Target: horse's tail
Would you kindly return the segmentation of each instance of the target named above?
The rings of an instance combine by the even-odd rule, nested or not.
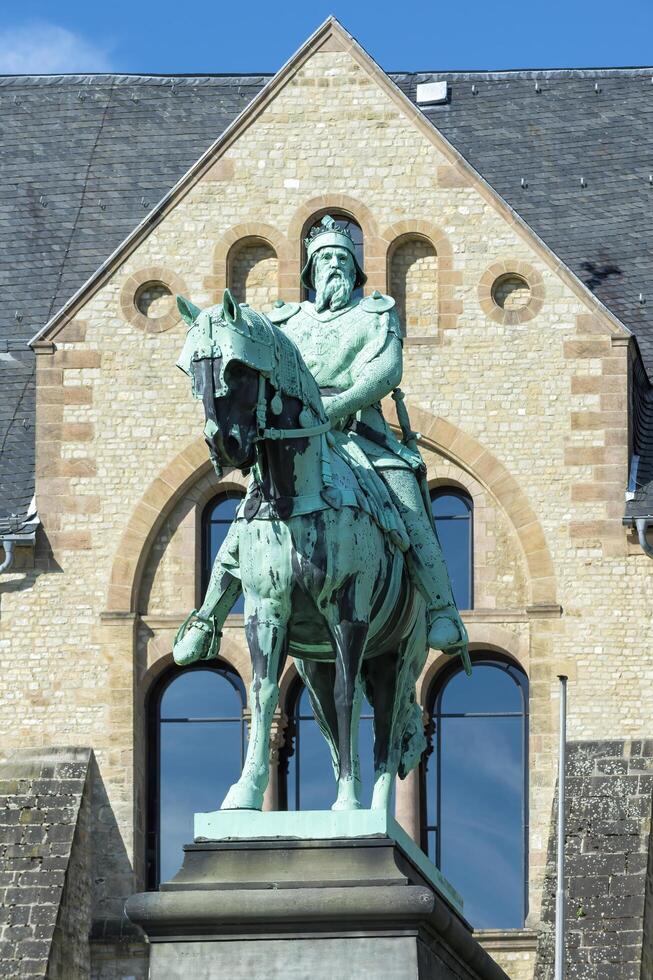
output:
[[[410,706],[402,740],[401,755],[398,770],[399,777],[403,779],[418,765],[427,746],[427,741],[425,736],[422,709],[416,702],[412,702]]]

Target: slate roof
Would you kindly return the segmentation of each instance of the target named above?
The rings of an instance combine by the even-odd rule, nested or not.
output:
[[[257,94],[271,75],[205,76],[0,76],[0,411],[0,535],[26,513],[33,494],[33,359],[25,344],[74,293]],[[653,190],[648,174],[653,173],[653,69],[600,69],[559,71],[389,73],[412,101],[419,81],[448,80],[451,98],[447,104],[422,108],[426,116],[618,318],[635,333],[649,375],[653,377],[653,227],[650,218]],[[643,452],[653,459],[653,444]],[[640,391],[649,388],[644,374]]]

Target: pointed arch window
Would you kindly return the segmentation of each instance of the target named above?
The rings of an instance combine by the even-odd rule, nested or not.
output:
[[[147,872],[149,888],[156,888],[161,881],[169,880],[180,867],[183,857],[182,846],[193,841],[193,813],[216,809],[232,783],[238,779],[243,763],[247,737],[244,711],[246,703],[245,687],[239,675],[228,665],[214,661],[210,666],[194,666],[183,669],[174,667],[163,676],[151,693],[148,705],[149,736],[148,741],[148,771],[149,775]]]
[[[305,264],[307,259],[305,241],[313,227],[317,226],[327,214],[333,218],[351,235],[355,248],[356,258],[361,269],[364,270],[364,235],[361,227],[352,215],[338,210],[328,208],[314,214],[306,223],[303,228],[301,247],[302,260],[301,269]],[[315,290],[302,287],[303,294],[301,298],[315,301]],[[359,287],[353,291],[353,298],[362,298],[364,289]]]
[[[492,653],[473,654],[473,675],[469,679],[456,663],[437,677],[427,704],[433,735],[423,763],[423,802],[424,806],[423,847],[442,872],[465,897],[465,914],[475,928],[522,928],[525,922],[527,897],[528,779],[528,680],[523,670],[505,657]]]
[[[457,607],[462,610],[473,609],[473,500],[466,492],[455,487],[445,486],[431,491],[431,506],[437,532],[449,574]]]
[[[234,519],[238,507],[244,497],[244,493],[236,490],[226,490],[211,499],[204,509],[202,517],[201,556],[201,595],[202,601],[208,586],[213,565],[216,556],[225,539],[230,526]],[[242,594],[231,609],[232,614],[242,614],[244,610],[244,602]]]

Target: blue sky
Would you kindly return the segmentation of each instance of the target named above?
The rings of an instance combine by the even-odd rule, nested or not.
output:
[[[623,66],[652,64],[650,39],[653,34],[653,3],[649,0],[624,0],[617,5],[607,0],[521,0],[468,0],[452,3],[441,0],[358,0],[346,3],[341,0],[288,0],[279,4],[256,0],[234,4],[233,0],[112,0],[106,3],[83,0],[27,0],[21,4],[4,2],[0,14],[0,73],[30,73],[74,71],[199,72],[275,71],[328,15],[333,13],[386,70]]]

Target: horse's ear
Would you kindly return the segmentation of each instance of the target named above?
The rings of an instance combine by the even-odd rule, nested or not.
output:
[[[239,305],[228,288],[224,290],[222,305],[224,315],[228,321],[232,324],[236,323],[241,317]]]
[[[178,309],[184,321],[190,326],[192,325],[199,315],[201,311],[201,309],[191,302],[178,294],[176,300]]]

